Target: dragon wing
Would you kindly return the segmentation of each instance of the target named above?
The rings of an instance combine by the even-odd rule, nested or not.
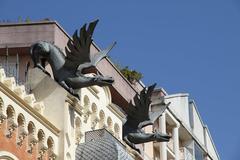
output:
[[[154,89],[156,85],[157,84],[154,84],[148,87],[149,88],[144,88],[140,93],[140,95],[136,95],[134,98],[134,105],[131,100],[130,104],[127,109],[126,111],[127,113],[127,122],[130,126],[134,128],[138,128],[139,124],[150,120],[149,113],[149,109],[151,102],[151,96]]]
[[[103,58],[107,57],[107,55],[110,51],[116,44],[116,42],[113,43],[113,44],[104,50],[103,50],[98,53],[93,57],[91,58],[92,66],[96,66],[98,62],[102,60]]]
[[[168,103],[163,105],[165,106],[161,107],[159,111],[155,112],[150,112],[149,114],[150,120],[153,124],[155,122],[158,117],[162,115],[163,112],[167,109],[171,102]]]
[[[72,37],[72,40],[70,39],[67,44],[67,46],[65,49],[66,54],[65,61],[66,59],[65,64],[67,67],[75,69],[80,65],[84,63],[91,63],[90,50],[90,46],[93,40],[92,39],[92,35],[95,28],[98,22],[98,20],[97,20],[90,23],[87,29],[86,28],[86,24],[83,25],[83,27],[81,27],[79,37],[78,35],[78,31],[76,30]]]

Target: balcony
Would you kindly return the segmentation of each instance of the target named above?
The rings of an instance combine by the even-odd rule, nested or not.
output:
[[[180,148],[180,160],[193,160],[194,159],[193,155],[190,150],[185,147],[181,147],[183,148]]]
[[[153,145],[155,149],[155,152],[159,152],[160,154],[160,143],[166,143],[167,143],[166,151],[167,149],[167,158],[168,160],[172,160],[175,159],[175,154],[173,150],[173,142],[171,138],[170,141],[168,143],[167,142],[154,142]]]

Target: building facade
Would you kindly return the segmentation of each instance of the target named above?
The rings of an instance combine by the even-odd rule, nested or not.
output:
[[[142,83],[131,84],[120,72],[108,58],[102,60],[97,66],[96,70],[91,73],[86,73],[90,76],[98,71],[100,74],[114,77],[115,83],[109,87],[103,87],[95,86],[79,89],[80,100],[72,96],[50,77],[37,69],[33,69],[30,54],[30,46],[37,41],[43,40],[54,44],[64,51],[66,45],[70,37],[56,21],[44,21],[34,23],[0,24],[0,109],[0,159],[57,159],[61,160],[82,159],[123,159],[186,160],[194,159],[199,160],[216,160],[220,159],[218,155],[209,131],[202,121],[194,101],[188,99],[188,94],[182,94],[168,95],[164,89],[156,89],[152,96],[152,100],[151,111],[156,111],[162,108],[160,101],[171,102],[170,106],[158,119],[153,126],[144,127],[146,132],[152,132],[155,130],[171,135],[172,137],[169,142],[150,142],[136,146],[141,150],[141,153],[136,152],[123,141],[122,136],[122,127],[126,120],[126,115],[124,111],[130,101],[137,94],[145,87]],[[94,42],[91,46],[91,55],[96,53],[100,50]],[[49,65],[45,67],[51,74],[51,68]]]

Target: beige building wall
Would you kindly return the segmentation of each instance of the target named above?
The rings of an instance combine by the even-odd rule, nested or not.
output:
[[[112,102],[111,94],[108,87],[90,86],[92,87],[83,88],[79,90],[80,100],[72,96],[56,82],[48,76],[43,73],[38,69],[32,69],[29,73],[29,78],[28,78],[31,89],[35,96],[37,101],[43,102],[45,107],[42,112],[44,117],[53,123],[61,132],[59,136],[59,143],[58,147],[59,153],[59,157],[69,158],[74,159],[75,155],[75,151],[78,144],[85,142],[85,132],[104,128],[108,130],[114,136],[122,142],[122,127],[125,120],[125,115],[120,112]]]
[[[25,88],[16,84],[14,77],[6,77],[4,70],[0,68],[0,121],[1,129],[5,129],[5,136],[13,140],[16,136],[15,146],[11,146],[12,148],[16,147],[27,146],[25,151],[30,153],[29,156],[33,155],[41,158],[41,156],[48,158],[46,156],[50,157],[54,157],[59,154],[58,145],[59,147],[59,136],[60,130],[56,127],[48,120],[42,115],[41,108],[44,108],[44,104],[41,102],[36,102],[34,95],[26,93]],[[5,150],[4,145],[1,145],[2,150]],[[34,149],[37,151],[37,155],[35,155]],[[17,152],[13,154],[18,154]]]

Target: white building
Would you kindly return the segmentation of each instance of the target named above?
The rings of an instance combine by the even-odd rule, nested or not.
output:
[[[167,133],[172,136],[172,137],[168,143],[165,142],[161,143],[153,143],[153,149],[150,153],[150,158],[158,160],[190,160],[194,159],[199,160],[218,160],[220,159],[212,139],[209,131],[207,127],[203,122],[197,109],[197,107],[194,101],[189,99],[188,94],[181,93],[177,94],[169,95],[162,89],[158,89],[160,90],[155,90],[153,97],[152,108],[152,112],[161,108],[161,104],[160,104],[162,97],[161,93],[166,95],[164,97],[165,103],[171,103],[166,111],[153,126],[153,130],[156,129],[164,133]]]

